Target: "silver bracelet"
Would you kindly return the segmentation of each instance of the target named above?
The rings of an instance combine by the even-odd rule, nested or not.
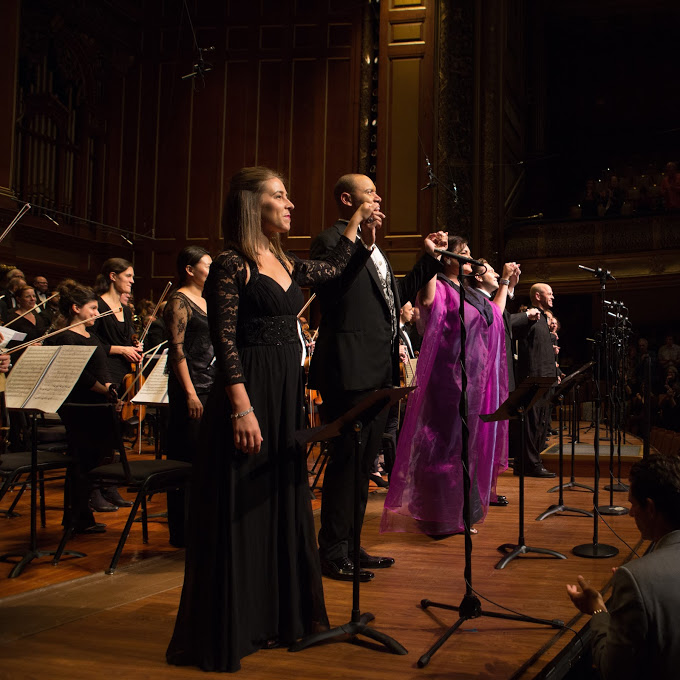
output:
[[[238,413],[232,413],[230,417],[233,421],[234,420],[242,418],[251,413],[254,412],[254,408],[252,405],[250,408],[242,412]]]

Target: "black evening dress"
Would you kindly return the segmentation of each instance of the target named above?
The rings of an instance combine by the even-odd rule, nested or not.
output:
[[[131,362],[121,355],[110,355],[110,349],[112,345],[125,346],[132,346],[135,329],[131,310],[127,305],[123,305],[123,321],[119,321],[114,314],[101,318],[97,318],[91,331],[97,336],[107,353],[109,371],[113,384],[119,387],[127,374],[131,373]],[[101,297],[97,297],[98,305],[98,310],[100,314],[110,311],[110,307]],[[124,393],[120,389],[119,394]]]
[[[238,671],[241,659],[275,640],[286,645],[309,633],[328,627],[311,505],[305,455],[294,442],[294,432],[303,426],[303,388],[300,368],[301,352],[296,316],[305,301],[299,285],[311,285],[336,277],[349,261],[363,265],[368,255],[344,237],[328,261],[301,261],[293,256],[292,283],[286,291],[270,277],[259,273],[255,262],[248,261],[251,276],[246,284],[246,260],[233,250],[221,253],[212,264],[204,291],[219,372],[204,414],[200,449],[195,452],[189,518],[184,586],[174,633],[166,655],[170,664],[196,665],[207,671]],[[260,426],[263,439],[261,451],[253,456],[235,450],[230,415],[232,411],[224,385],[244,382]]]
[[[198,446],[201,420],[190,418],[185,392],[172,367],[185,361],[190,377],[198,398],[205,407],[216,373],[213,348],[209,332],[207,314],[187,296],[175,290],[169,297],[164,312],[164,325],[169,331],[168,381],[169,415],[167,429],[167,459],[191,462]],[[179,548],[185,546],[185,489],[167,492],[168,525],[171,544]]]

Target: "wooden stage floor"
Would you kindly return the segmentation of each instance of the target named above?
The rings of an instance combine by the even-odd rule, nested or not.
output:
[[[141,544],[141,527],[134,527],[116,575],[104,575],[125,517],[124,510],[101,517],[110,527],[106,535],[76,537],[68,546],[89,554],[83,559],[68,558],[54,568],[47,557],[33,562],[18,579],[6,579],[11,565],[0,564],[0,678],[80,679],[113,676],[129,678],[205,678],[199,669],[170,667],[163,658],[179,603],[184,553],[169,546],[163,518],[152,523],[149,545]],[[422,598],[457,605],[465,594],[463,536],[436,541],[421,535],[377,533],[385,491],[370,493],[362,543],[371,553],[394,556],[397,563],[390,569],[377,571],[374,581],[361,586],[361,610],[375,614],[374,627],[392,636],[408,649],[406,657],[391,654],[369,642],[334,641],[292,654],[283,649],[262,651],[243,659],[240,676],[255,679],[452,678],[486,680],[535,677],[574,638],[576,633],[535,624],[482,618],[467,621],[442,647],[423,670],[417,667],[417,660],[458,617],[454,611],[420,608]],[[601,520],[598,541],[618,547],[619,555],[605,559],[584,559],[570,553],[573,546],[592,542],[594,521],[584,516],[554,515],[538,523],[535,518],[558,498],[556,493],[547,493],[556,480],[527,479],[525,538],[529,546],[550,548],[564,553],[565,560],[530,554],[519,557],[502,570],[496,570],[499,544],[518,542],[518,479],[509,472],[500,477],[497,490],[509,498],[509,507],[493,507],[473,538],[472,585],[481,597],[484,610],[502,611],[498,605],[535,617],[561,620],[578,632],[590,618],[578,614],[567,597],[565,586],[581,573],[601,590],[609,583],[612,569],[631,558],[631,552]],[[0,554],[24,549],[28,533],[28,497],[19,504],[20,518],[0,519]],[[351,614],[351,584],[324,579],[327,607],[332,626],[347,623]],[[53,549],[59,540],[59,483],[53,483],[48,498],[48,527],[38,531],[39,548]],[[605,517],[615,532],[642,555],[637,528],[629,515]],[[565,504],[590,510],[593,498],[589,492],[567,490]],[[164,498],[153,498],[149,512],[163,510]],[[616,502],[627,507],[626,492],[618,492]],[[601,492],[600,504],[609,498]]]

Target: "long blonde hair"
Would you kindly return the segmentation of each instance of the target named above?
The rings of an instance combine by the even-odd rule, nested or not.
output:
[[[225,203],[222,220],[225,249],[233,249],[258,264],[257,246],[262,234],[261,223],[261,197],[264,190],[264,184],[271,179],[283,180],[281,175],[265,166],[244,167],[232,176],[230,183],[230,189]],[[270,241],[270,250],[280,259],[289,264],[291,263],[283,251],[279,234],[275,234]]]

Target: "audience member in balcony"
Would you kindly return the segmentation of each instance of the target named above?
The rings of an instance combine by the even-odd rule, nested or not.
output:
[[[678,380],[678,370],[674,367],[669,367],[666,374],[666,378],[663,386],[660,392],[658,403],[658,423],[661,427],[677,431],[680,430],[680,380]]]
[[[612,175],[610,179],[607,187],[602,194],[602,202],[604,206],[604,212],[606,216],[620,215],[624,197],[623,192],[620,187],[617,175]]]
[[[665,343],[658,349],[658,360],[659,368],[665,373],[669,367],[680,368],[680,345],[675,344],[673,334],[669,333],[665,336]]]
[[[666,164],[666,173],[661,183],[661,192],[666,210],[671,211],[680,210],[680,176],[677,171],[677,166],[675,162],[670,162]]]
[[[582,218],[590,219],[598,217],[598,207],[601,203],[601,198],[595,187],[595,181],[589,178],[586,182],[585,191],[580,201],[581,213]]]

